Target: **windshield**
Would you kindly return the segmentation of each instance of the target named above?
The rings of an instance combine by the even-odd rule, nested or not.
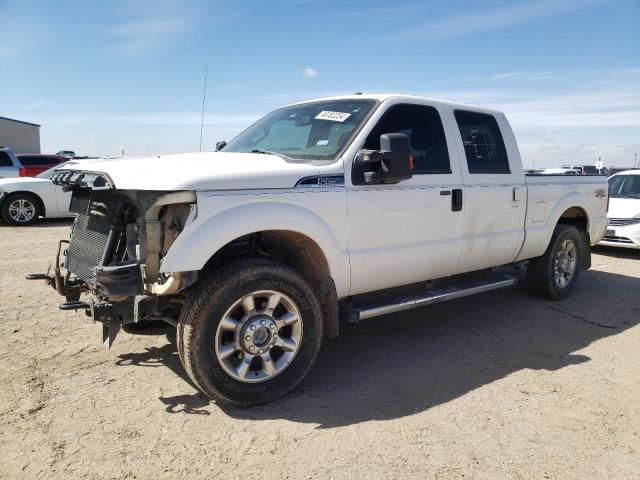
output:
[[[295,105],[276,110],[267,115],[236,137],[224,147],[224,152],[245,152],[282,154],[292,159],[333,161],[340,155],[351,139],[358,132],[373,109],[377,102],[373,100],[335,100]]]
[[[608,179],[609,185],[609,193],[612,198],[640,198],[640,175],[616,175]]]

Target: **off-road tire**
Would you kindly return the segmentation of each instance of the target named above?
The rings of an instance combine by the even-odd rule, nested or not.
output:
[[[42,215],[42,207],[39,199],[34,195],[27,193],[15,193],[7,196],[2,203],[0,210],[0,215],[5,223],[15,226],[25,226],[30,225],[37,221],[40,215]],[[22,199],[29,201],[35,207],[35,212],[32,218],[26,221],[17,221],[12,218],[9,212],[10,205],[15,201]]]
[[[204,275],[192,289],[180,315],[177,332],[177,345],[180,358],[186,371],[193,382],[200,390],[220,404],[238,407],[245,407],[269,402],[289,392],[308,374],[321,347],[323,327],[323,320],[321,307],[311,286],[298,272],[281,263],[264,259],[248,259],[231,262]],[[303,328],[303,333],[299,349],[290,364],[276,376],[259,383],[245,383],[235,379],[224,370],[217,357],[214,348],[216,332],[224,314],[231,305],[245,295],[258,290],[273,290],[287,295],[295,304],[299,310]]]
[[[527,277],[529,290],[539,297],[555,300],[560,300],[569,296],[579,276],[580,269],[583,264],[584,250],[584,243],[579,232],[574,226],[563,224],[558,224],[553,233],[549,246],[542,256],[531,260],[528,265]],[[555,278],[554,271],[557,253],[563,243],[568,240],[573,242],[575,246],[577,255],[575,271],[568,283],[564,286],[559,285]]]

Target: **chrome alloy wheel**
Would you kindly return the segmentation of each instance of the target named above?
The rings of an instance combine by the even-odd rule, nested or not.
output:
[[[10,218],[14,221],[18,223],[25,223],[30,221],[35,215],[36,211],[36,207],[31,201],[27,199],[22,198],[15,200],[9,204],[8,211]]]
[[[577,265],[577,249],[575,243],[571,240],[565,240],[560,245],[556,253],[554,261],[554,278],[556,283],[559,287],[564,288],[570,283],[575,273]]]
[[[285,294],[271,290],[262,290],[253,292],[237,300],[225,313],[217,329],[215,339],[215,353],[220,364],[227,374],[239,382],[254,383],[270,380],[286,369],[295,357],[302,342],[303,328],[300,312],[294,302]]]

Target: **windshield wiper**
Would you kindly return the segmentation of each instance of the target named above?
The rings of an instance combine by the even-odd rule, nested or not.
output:
[[[277,156],[287,161],[292,161],[292,159],[286,155],[281,153],[271,151],[257,148],[250,151],[252,152],[249,153],[255,153],[273,155]]]

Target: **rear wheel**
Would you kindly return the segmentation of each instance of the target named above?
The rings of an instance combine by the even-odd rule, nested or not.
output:
[[[319,351],[322,338],[322,315],[319,303],[310,285],[302,276],[285,265],[272,261],[256,259],[233,262],[210,274],[196,288],[183,308],[177,331],[179,353],[185,369],[198,388],[218,402],[238,406],[248,406],[267,402],[283,395],[296,386],[308,373]]]
[[[36,221],[41,212],[40,203],[36,197],[27,193],[18,193],[10,195],[3,203],[0,212],[4,221],[12,225],[29,225]]]
[[[583,258],[583,243],[580,234],[576,228],[570,225],[558,224],[555,229],[548,248],[543,256],[531,260],[528,266],[528,281],[529,287],[536,295],[546,298],[557,300],[566,298],[571,292],[578,278]]]

